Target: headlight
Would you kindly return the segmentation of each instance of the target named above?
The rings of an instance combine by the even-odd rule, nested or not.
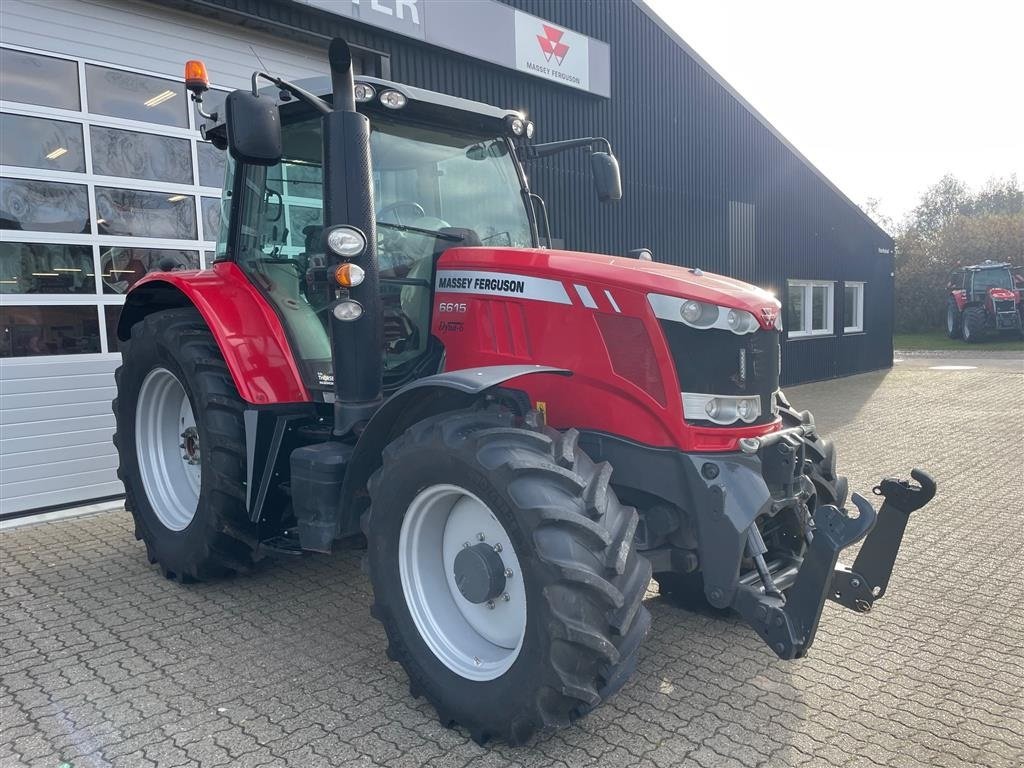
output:
[[[745,310],[725,307],[693,299],[650,293],[647,298],[656,317],[662,320],[677,322],[681,321],[688,326],[699,329],[718,329],[727,330],[738,335],[756,332],[760,326],[759,322],[753,314]]]
[[[362,254],[366,247],[366,240],[362,232],[353,227],[343,226],[338,226],[326,231],[326,244],[331,251],[340,256],[347,258],[354,258]]]
[[[353,321],[359,319],[363,313],[363,308],[359,303],[353,300],[344,300],[334,306],[333,313],[336,318],[341,321]]]
[[[732,332],[740,335],[757,330],[759,324],[755,317],[750,313],[743,310],[729,309],[726,315],[726,325]]]
[[[532,139],[535,134],[535,124],[531,121],[526,123],[525,131],[525,135],[527,139]]]
[[[370,101],[375,97],[376,93],[375,89],[370,85],[363,83],[356,83],[354,86],[354,97],[357,102],[362,103]]]
[[[682,398],[684,418],[695,421],[709,421],[721,425],[731,425],[737,422],[752,423],[761,416],[761,398],[753,397],[702,394],[682,392]]]
[[[692,301],[687,301],[681,306],[680,314],[683,320],[689,323],[696,323],[702,315],[702,306],[700,302],[690,300]]]
[[[522,119],[518,118],[514,118],[511,122],[511,129],[513,134],[517,136],[523,136],[525,129],[525,123]]]
[[[399,109],[405,106],[407,101],[406,96],[398,91],[394,90],[385,90],[380,95],[379,100],[382,105],[390,109]]]

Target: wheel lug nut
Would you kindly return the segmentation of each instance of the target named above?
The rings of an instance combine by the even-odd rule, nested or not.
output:
[[[508,602],[509,602],[511,598],[510,597],[508,593],[504,593],[502,596],[503,601]]]
[[[488,600],[486,603],[487,608],[492,610],[495,608],[495,604],[493,600]]]
[[[503,547],[502,547],[501,543],[496,543],[493,547],[494,551],[499,553],[503,551]]]
[[[481,532],[479,533],[478,533],[476,537],[479,542],[481,542],[485,541],[485,535]]]
[[[505,569],[504,574],[505,578],[512,578],[514,572],[510,569]]]
[[[470,546],[469,542],[464,542],[463,547],[464,549],[468,549]]]

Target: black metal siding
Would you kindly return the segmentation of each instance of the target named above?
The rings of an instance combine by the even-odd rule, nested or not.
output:
[[[618,205],[602,206],[596,201],[584,153],[566,154],[529,165],[531,186],[547,200],[554,236],[571,249],[619,254],[641,245],[652,248],[657,260],[729,274],[729,201],[752,205],[754,259],[741,258],[733,275],[766,287],[785,300],[786,279],[810,278],[836,280],[834,337],[783,342],[783,383],[791,384],[887,367],[892,362],[892,271],[891,240],[827,183],[631,0],[606,0],[588,3],[559,0],[501,0],[512,6],[611,44],[613,97],[606,99],[360,25],[298,4],[273,0],[178,0],[197,11],[247,14],[242,23],[270,23],[280,30],[303,30],[325,38],[341,34],[353,43],[389,54],[392,80],[529,112],[541,141],[600,134],[610,140],[621,162],[625,197]],[[843,280],[865,281],[865,334],[842,336]]]

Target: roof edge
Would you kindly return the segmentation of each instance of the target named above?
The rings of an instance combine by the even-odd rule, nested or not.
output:
[[[887,232],[833,182],[782,134],[778,129],[747,100],[689,44],[643,0],[632,0],[632,2],[682,49],[689,56],[750,113],[778,140],[843,200],[858,212],[862,218],[891,241],[893,236]]]

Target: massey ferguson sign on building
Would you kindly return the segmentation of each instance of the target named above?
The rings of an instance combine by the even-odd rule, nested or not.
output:
[[[528,14],[515,10],[516,69],[584,90],[590,90],[590,74],[589,37],[551,24]]]
[[[294,0],[304,4],[491,63],[605,97],[610,96],[610,49],[608,44],[491,0]]]

